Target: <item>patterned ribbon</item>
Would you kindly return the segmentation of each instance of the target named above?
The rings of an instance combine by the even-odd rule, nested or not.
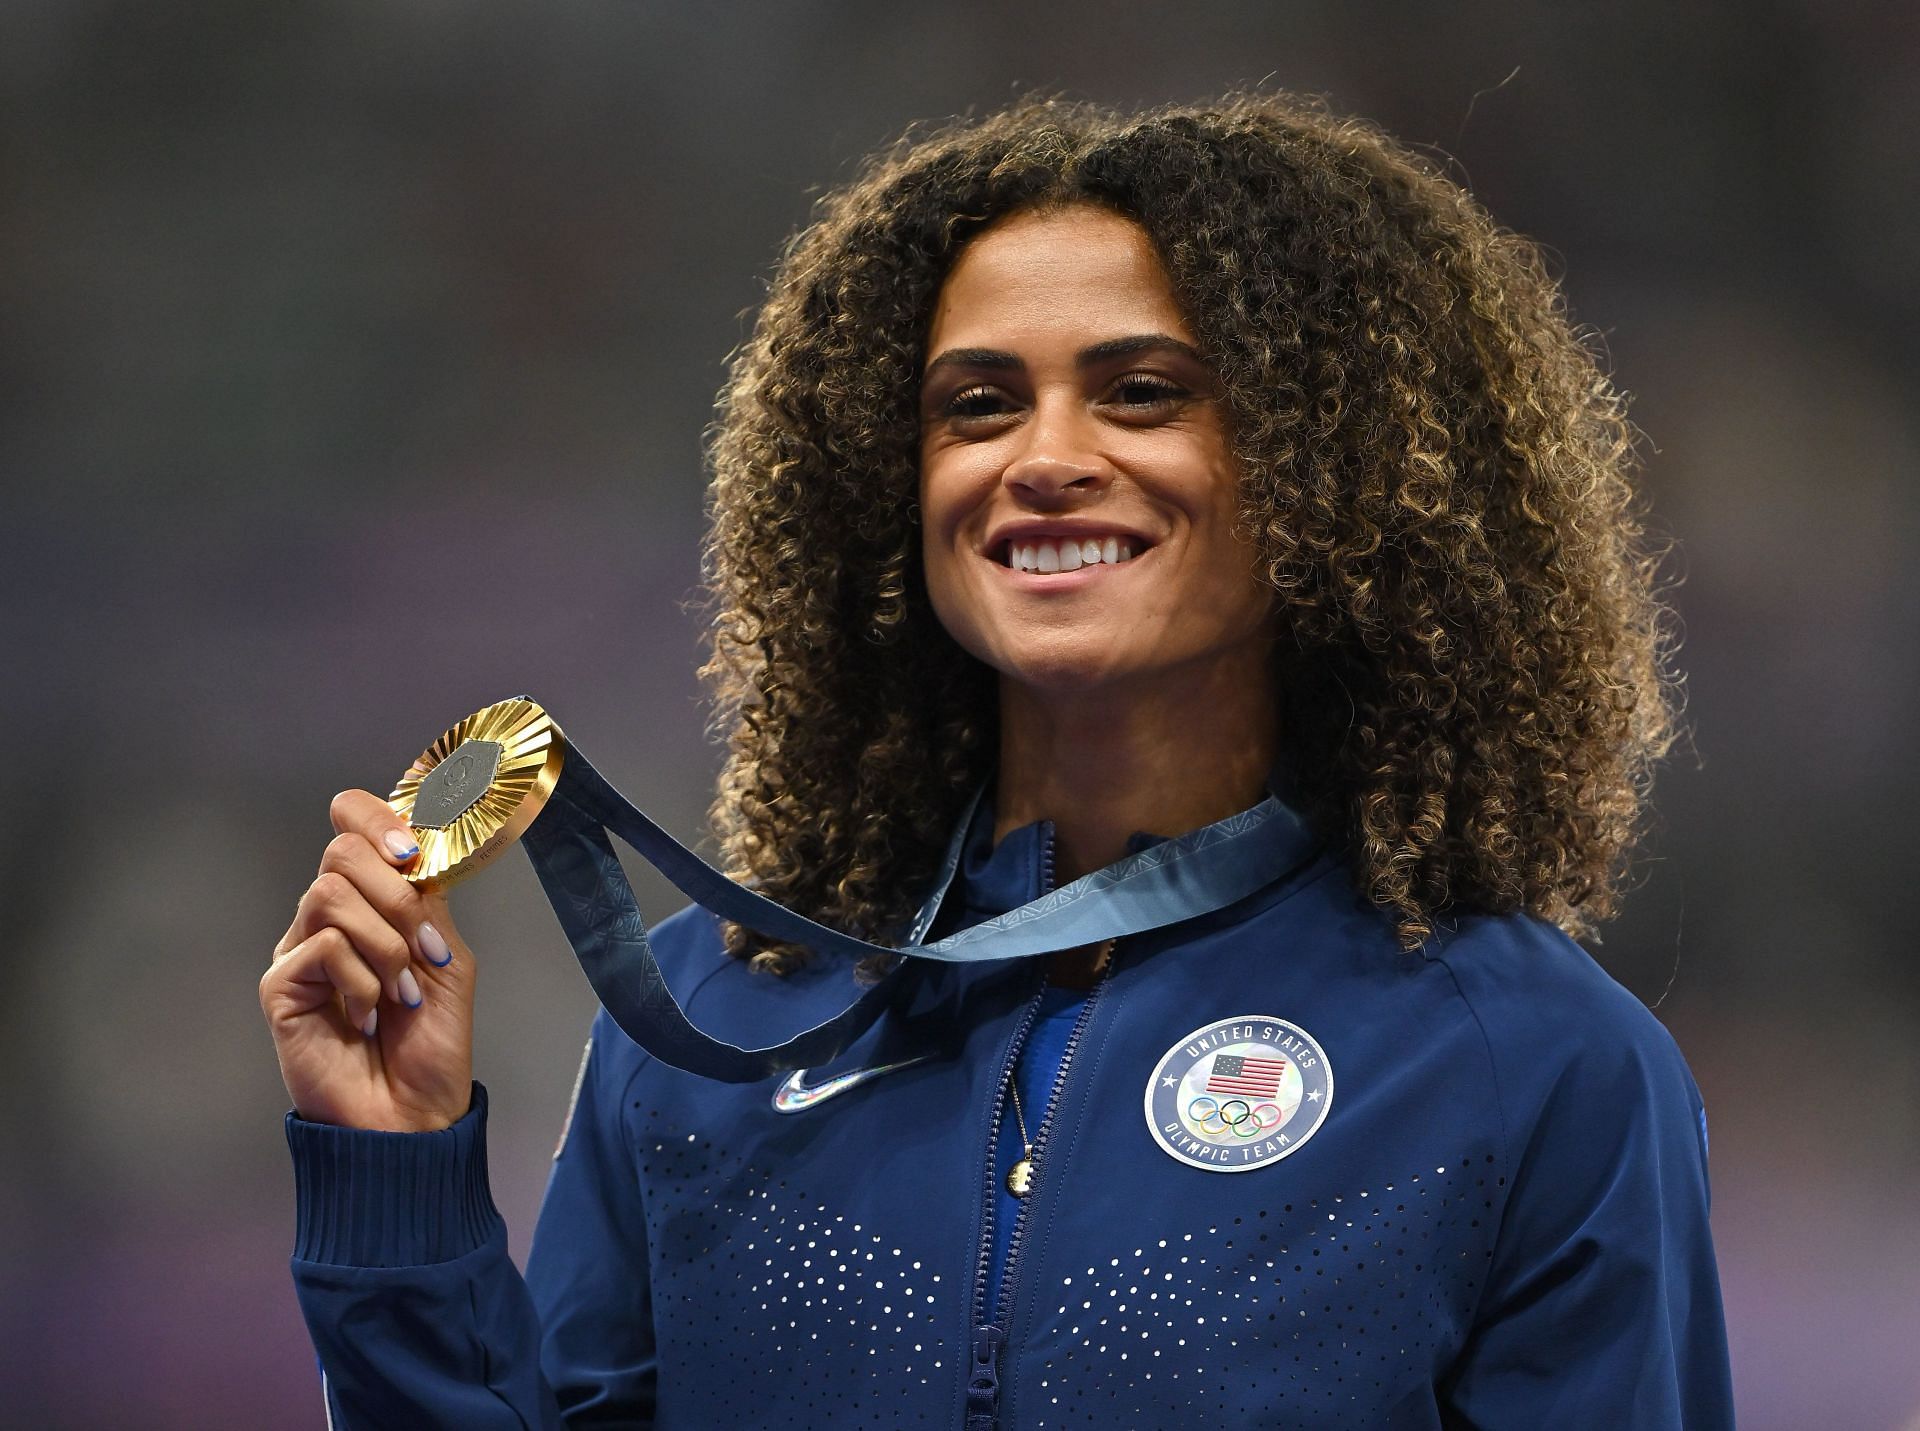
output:
[[[635,808],[598,773],[576,747],[570,747],[555,792],[522,841],[589,983],[611,1017],[636,1043],[667,1064],[722,1082],[753,1082],[788,1070],[826,1065],[870,1026],[893,996],[894,975],[883,979],[827,1020],[777,1044],[749,1049],[713,1037],[694,1026],[665,982],[609,832],[628,844],[688,898],[727,920],[824,955],[856,958],[885,953],[958,963],[1021,958],[1139,934],[1220,909],[1273,883],[1306,860],[1315,842],[1297,814],[1273,795],[1247,810],[1140,851],[1024,905],[930,944],[921,942],[957,866],[978,792],[957,824],[937,886],[898,948],[869,943],[815,922],[724,876]]]

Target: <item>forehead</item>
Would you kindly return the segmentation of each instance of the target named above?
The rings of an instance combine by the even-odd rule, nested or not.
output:
[[[1148,235],[1139,225],[1108,210],[1085,204],[1059,209],[1017,214],[996,224],[972,240],[957,258],[940,291],[929,333],[929,353],[949,347],[996,347],[1060,340],[1082,345],[1115,337],[1154,332],[1193,341],[1170,280]]]

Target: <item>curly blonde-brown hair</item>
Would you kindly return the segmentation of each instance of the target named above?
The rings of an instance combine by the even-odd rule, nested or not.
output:
[[[961,803],[997,759],[995,676],[945,634],[919,571],[918,396],[927,330],[943,278],[968,240],[1019,210],[1091,202],[1135,221],[1152,239],[1226,395],[1242,479],[1240,518],[1276,594],[1285,796],[1347,854],[1355,885],[1394,920],[1402,947],[1417,949],[1448,909],[1534,912],[1578,938],[1614,913],[1656,762],[1674,742],[1678,703],[1655,567],[1633,495],[1633,429],[1532,243],[1501,228],[1435,166],[1375,128],[1295,97],[1263,94],[1131,114],[1046,98],[900,142],[819,204],[815,220],[790,244],[750,339],[734,357],[711,447],[711,522],[704,567],[714,611],[706,676],[729,749],[711,816],[729,874],[826,923],[875,940],[899,936],[935,867]],[[805,952],[729,925],[728,950],[781,973]]]

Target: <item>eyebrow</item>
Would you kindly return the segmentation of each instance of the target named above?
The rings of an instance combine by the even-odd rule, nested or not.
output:
[[[1206,366],[1201,354],[1189,344],[1163,333],[1150,333],[1113,339],[1089,346],[1075,355],[1076,367],[1084,369],[1118,358],[1149,352],[1169,351],[1181,354],[1199,365]],[[1010,352],[985,348],[956,348],[944,351],[927,364],[926,374],[947,367],[966,367],[1016,371],[1023,370],[1026,365],[1020,357]]]

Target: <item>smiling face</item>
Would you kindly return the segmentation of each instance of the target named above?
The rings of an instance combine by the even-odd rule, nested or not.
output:
[[[1222,401],[1150,240],[1136,223],[1085,204],[1004,219],[968,244],[941,288],[930,332],[921,405],[920,487],[925,575],[935,612],[962,647],[1010,680],[1038,692],[1085,693],[1237,672],[1263,680],[1273,593],[1256,578],[1253,549],[1233,535],[1237,475]]]

